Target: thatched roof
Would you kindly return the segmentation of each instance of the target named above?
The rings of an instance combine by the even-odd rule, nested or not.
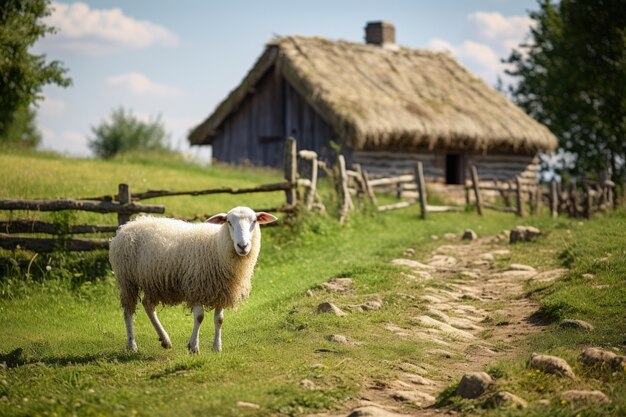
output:
[[[230,113],[235,111],[250,89],[274,66],[350,147],[356,149],[409,149],[422,147],[479,150],[505,149],[522,151],[555,150],[557,143],[555,136],[544,126],[535,121],[509,100],[472,74],[446,53],[398,47],[392,48],[312,37],[287,36],[268,43],[265,51],[241,83],[217,108],[212,115],[190,133],[189,140],[194,145],[211,143],[221,124]]]

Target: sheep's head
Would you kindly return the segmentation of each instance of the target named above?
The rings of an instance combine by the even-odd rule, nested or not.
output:
[[[207,220],[208,223],[219,224],[227,224],[234,247],[236,253],[240,256],[245,256],[249,254],[252,246],[252,238],[257,224],[270,223],[278,219],[269,213],[261,212],[255,212],[251,209],[246,207],[235,207],[227,213],[216,214]]]

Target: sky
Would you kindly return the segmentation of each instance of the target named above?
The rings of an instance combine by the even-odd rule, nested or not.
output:
[[[396,26],[396,41],[400,46],[448,51],[467,68],[490,85],[495,86],[499,75],[507,83],[500,60],[508,56],[512,48],[527,40],[531,23],[528,12],[537,8],[536,0],[344,0],[289,1],[277,0],[252,1],[234,0],[227,1],[115,0],[88,0],[73,2],[52,1],[52,14],[44,20],[59,30],[56,34],[47,36],[34,45],[31,51],[36,54],[45,54],[48,61],[61,60],[67,68],[74,84],[66,89],[52,85],[44,87],[37,111],[37,125],[43,136],[42,148],[74,156],[91,156],[87,141],[94,136],[91,129],[109,118],[113,110],[122,106],[144,121],[160,118],[169,134],[171,146],[184,152],[193,152],[200,158],[210,157],[208,147],[189,148],[186,138],[189,131],[209,116],[216,107],[240,82],[263,51],[266,42],[277,36],[292,35],[309,35],[363,43],[365,23],[385,19]]]

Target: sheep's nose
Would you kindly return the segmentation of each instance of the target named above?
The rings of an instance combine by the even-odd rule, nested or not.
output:
[[[248,243],[239,244],[239,242],[237,245],[242,251],[246,249],[249,245]]]

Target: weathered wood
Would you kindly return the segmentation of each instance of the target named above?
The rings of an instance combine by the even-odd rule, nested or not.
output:
[[[339,155],[338,157],[339,175],[338,179],[340,183],[338,188],[340,192],[340,223],[342,223],[346,220],[348,213],[353,207],[352,201],[350,195],[348,185],[348,178],[347,174],[346,169],[345,159],[343,155]]]
[[[364,184],[365,184],[368,195],[372,204],[375,206],[377,205],[377,200],[375,196],[375,194],[372,187],[370,183],[369,176],[367,171],[363,171],[363,176]],[[359,167],[360,169],[360,164]]]
[[[415,181],[418,188],[420,208],[420,218],[425,219],[427,215],[427,202],[426,189],[423,170],[423,165],[421,161],[417,161],[415,168]]]
[[[379,206],[377,209],[379,211],[385,211],[403,208],[409,207],[416,204],[415,202],[411,201],[403,201],[396,203],[392,204]]]
[[[517,188],[516,189],[516,212],[517,216],[522,217],[524,216],[524,206],[521,183],[520,180],[519,176],[515,178]]]
[[[0,210],[19,210],[42,211],[52,211],[75,210],[102,213],[124,213],[128,214],[141,213],[164,213],[166,208],[162,205],[144,205],[135,203],[131,203],[123,205],[106,201],[68,200],[0,200]]]
[[[119,204],[124,205],[131,203],[131,196],[130,189],[128,185],[123,183],[118,185],[118,200]],[[118,213],[118,225],[120,226],[130,221],[130,214],[124,213]]]
[[[179,196],[187,195],[192,196],[196,196],[218,194],[242,194],[263,192],[286,191],[294,189],[295,185],[296,184],[285,181],[283,182],[268,184],[245,188],[239,188],[225,187],[209,189],[189,191],[150,190],[142,193],[137,193],[132,195],[132,198],[138,200],[143,200],[162,197]]]
[[[371,187],[374,187],[388,185],[393,185],[398,183],[407,182],[414,182],[415,180],[414,174],[408,174],[404,175],[384,178],[370,179],[369,183]]]
[[[299,151],[298,152],[298,158],[305,160],[310,160],[308,161],[316,160],[318,156],[316,152],[315,151],[307,150],[301,150]]]
[[[310,152],[316,155],[310,160],[311,180],[311,184],[308,189],[305,199],[305,203],[307,208],[307,210],[311,210],[315,201],[315,198],[317,194],[318,167],[317,160],[317,154],[311,150]]]
[[[574,183],[570,183],[569,190],[569,213],[570,217],[578,217],[578,194],[576,186]]]
[[[482,200],[481,196],[480,191],[479,179],[476,166],[472,164],[471,169],[471,176],[472,180],[476,206],[477,212],[480,215],[482,215]]]
[[[550,184],[550,209],[552,218],[557,218],[558,216],[559,200],[558,196],[557,181],[553,178]]]
[[[102,233],[112,233],[116,231],[118,226],[96,225],[74,225],[68,226],[66,230],[59,224],[27,220],[14,220],[12,221],[0,221],[0,233],[14,234],[17,233],[36,233],[57,235],[68,234],[79,234]]]
[[[584,209],[583,214],[585,218],[589,219],[592,217],[593,213],[593,195],[594,193],[588,183],[583,183],[585,193],[584,198]]]
[[[464,210],[464,208],[463,207],[453,206],[434,206],[426,205],[426,210],[430,213],[452,212],[459,212]]]
[[[67,239],[41,238],[21,237],[9,236],[4,234],[0,234],[0,247],[4,249],[13,250],[18,248],[37,252],[50,252],[58,250],[71,251],[90,251],[100,249],[107,249],[109,244],[109,239],[90,240],[84,239]]]
[[[298,186],[306,187],[310,187],[311,185],[311,180],[309,179],[303,178],[299,178],[297,181]]]
[[[290,184],[295,184],[297,177],[297,155],[296,140],[292,137],[288,137],[285,143],[285,158],[284,163],[285,181]],[[296,188],[290,188],[285,190],[286,198],[286,203],[289,205],[295,205],[297,201]]]

